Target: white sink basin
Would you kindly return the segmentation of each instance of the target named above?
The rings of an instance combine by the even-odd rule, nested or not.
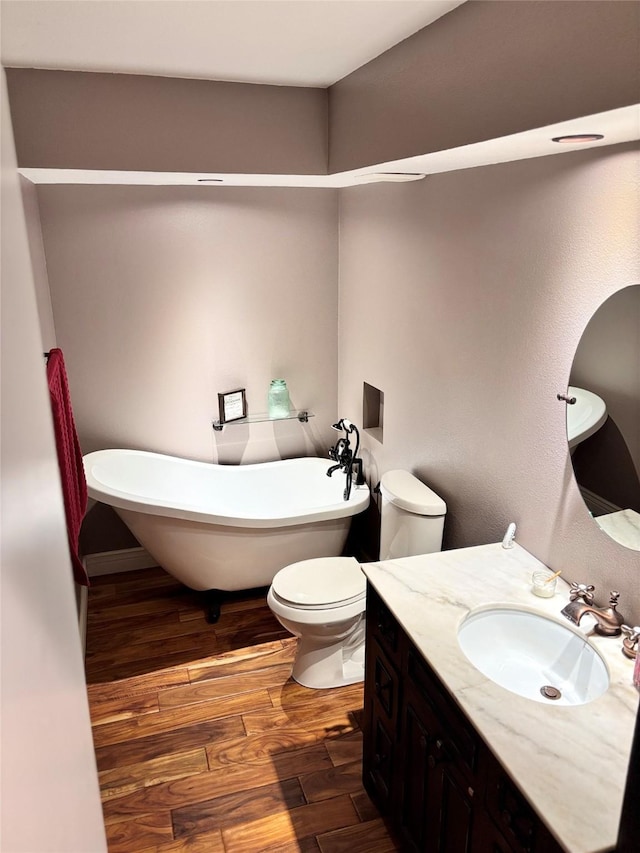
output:
[[[607,666],[595,648],[576,630],[537,613],[506,606],[493,606],[470,612],[458,629],[458,640],[463,652],[474,666],[489,679],[507,690],[535,701],[558,705],[578,705],[587,703],[603,694],[609,686],[609,676]]]
[[[593,392],[574,386],[568,386],[568,396],[576,399],[575,403],[567,406],[567,434],[569,448],[572,448],[599,430],[607,419],[607,413],[605,401]]]

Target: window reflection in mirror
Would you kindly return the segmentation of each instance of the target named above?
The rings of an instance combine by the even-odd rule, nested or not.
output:
[[[569,384],[577,389],[584,389],[600,397],[606,406],[606,416],[593,432],[586,428],[584,439],[573,443],[570,449],[575,477],[587,507],[602,529],[622,545],[640,551],[640,285],[634,285],[620,290],[607,299],[596,312],[585,329],[574,358]],[[571,418],[577,415],[567,406],[568,431],[571,435]]]

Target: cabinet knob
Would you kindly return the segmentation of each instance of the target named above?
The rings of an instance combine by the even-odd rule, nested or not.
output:
[[[504,823],[508,826],[511,824],[512,818],[512,817],[509,811],[505,809],[501,813],[501,817]]]
[[[436,754],[432,753],[428,756],[427,760],[428,766],[432,769],[436,767],[440,763],[450,760],[450,755],[447,753],[445,744],[443,740],[437,739],[435,742]]]
[[[422,734],[419,738],[419,743],[420,747],[424,749],[427,745],[427,738],[423,735]]]

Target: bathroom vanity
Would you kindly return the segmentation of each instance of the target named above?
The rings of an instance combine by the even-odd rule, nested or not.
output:
[[[463,654],[457,639],[459,627],[470,611],[498,603],[565,622],[560,612],[568,600],[568,584],[562,583],[553,598],[539,599],[530,592],[531,573],[542,565],[518,545],[506,551],[498,544],[364,565],[368,581],[363,777],[365,786],[382,813],[394,824],[406,850],[463,853],[557,853],[593,853],[615,847],[638,696],[631,682],[632,662],[621,655],[621,638],[588,637],[606,664],[610,683],[603,695],[585,704],[559,706],[550,700],[535,701],[502,688],[479,672]],[[596,590],[597,601],[605,600],[609,591]],[[496,656],[505,653],[497,642]]]

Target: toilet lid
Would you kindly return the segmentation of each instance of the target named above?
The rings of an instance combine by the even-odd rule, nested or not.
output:
[[[279,571],[273,579],[272,588],[279,598],[296,606],[307,607],[319,607],[349,603],[363,597],[366,592],[366,579],[357,561],[351,557],[333,557],[307,560],[292,564]]]
[[[431,489],[406,470],[390,470],[383,474],[380,483],[380,490],[384,498],[399,508],[418,515],[436,517],[445,516],[447,509],[445,501]]]

